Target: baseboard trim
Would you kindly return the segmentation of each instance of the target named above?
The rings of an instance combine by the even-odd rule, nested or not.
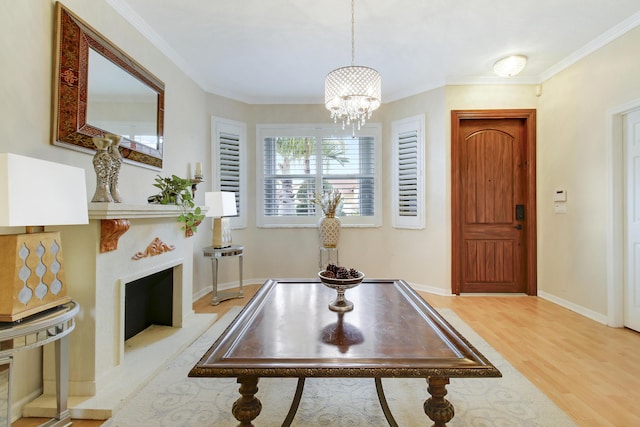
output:
[[[546,300],[568,309],[581,315],[604,325],[608,325],[608,319],[607,315],[595,312],[591,310],[579,305],[553,295],[543,291],[538,290],[538,297]]]

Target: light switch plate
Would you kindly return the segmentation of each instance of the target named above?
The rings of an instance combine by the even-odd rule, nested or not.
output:
[[[566,214],[567,212],[567,208],[566,203],[562,202],[556,202],[554,205],[554,210],[556,214]]]

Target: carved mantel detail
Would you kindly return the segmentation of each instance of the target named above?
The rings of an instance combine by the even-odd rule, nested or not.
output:
[[[100,253],[116,250],[119,238],[130,229],[130,221],[127,219],[101,219]]]
[[[150,256],[154,256],[159,255],[166,252],[173,251],[176,247],[173,245],[169,245],[165,243],[160,239],[157,236],[147,247],[144,251],[136,253],[132,258],[134,260],[138,260]]]

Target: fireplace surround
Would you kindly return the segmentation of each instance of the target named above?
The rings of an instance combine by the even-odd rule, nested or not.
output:
[[[178,206],[101,203],[89,203],[89,225],[59,227],[64,241],[66,269],[69,296],[80,304],[81,309],[76,318],[76,330],[70,335],[69,406],[72,418],[103,419],[110,418],[126,398],[144,384],[176,354],[192,342],[214,322],[215,314],[195,314],[192,309],[193,279],[193,238],[185,238],[177,219],[181,211]],[[153,326],[125,342],[125,292],[127,284],[165,270],[172,271],[171,326]],[[26,405],[22,415],[29,417],[47,417],[55,407],[55,375],[53,349],[44,348],[43,395]],[[102,222],[127,219],[129,227],[119,234],[114,250],[105,251],[101,248],[104,237]],[[167,250],[148,252],[148,245],[162,243]],[[139,257],[146,251],[148,256]]]

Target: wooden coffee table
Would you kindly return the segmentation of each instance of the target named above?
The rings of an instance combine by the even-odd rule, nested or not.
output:
[[[242,426],[250,426],[261,410],[262,404],[256,396],[259,377],[297,377],[298,385],[291,408],[282,425],[289,426],[295,415],[303,390],[305,377],[374,377],[382,409],[390,425],[397,425],[388,407],[380,378],[396,377],[426,378],[431,397],[424,402],[424,411],[437,427],[446,425],[454,416],[454,408],[444,397],[449,379],[459,377],[501,377],[501,373],[438,313],[402,280],[365,280],[358,286],[346,291],[346,298],[354,303],[354,309],[343,314],[328,310],[328,304],[336,298],[336,291],[325,286],[316,279],[302,280],[281,279],[267,281],[190,372],[189,377],[237,377],[241,397],[233,404],[232,413]]]

